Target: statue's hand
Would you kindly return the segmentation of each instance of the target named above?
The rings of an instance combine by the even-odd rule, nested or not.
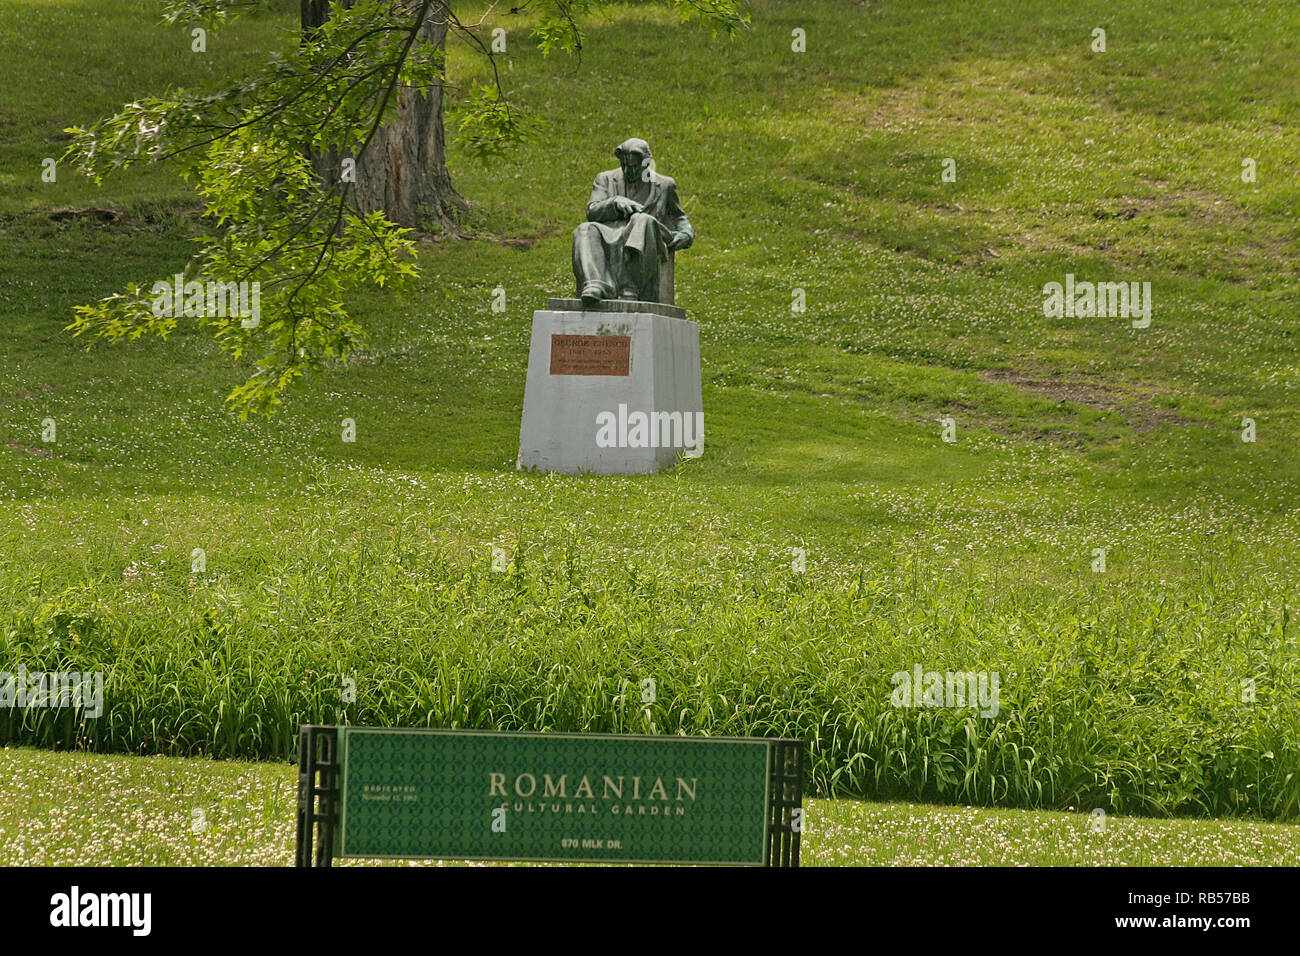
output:
[[[693,237],[686,233],[680,232],[673,232],[669,240],[668,246],[673,251],[690,247]]]
[[[614,204],[616,209],[622,218],[630,218],[633,214],[643,212],[645,207],[642,204],[624,196],[614,197]]]

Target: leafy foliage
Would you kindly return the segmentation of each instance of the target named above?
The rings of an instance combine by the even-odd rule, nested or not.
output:
[[[243,415],[272,409],[305,368],[347,356],[364,338],[364,330],[347,309],[348,297],[367,286],[384,286],[415,274],[412,232],[358,206],[352,181],[322,182],[310,158],[332,153],[357,161],[365,154],[380,127],[393,120],[400,90],[423,91],[444,80],[445,51],[421,35],[432,18],[444,18],[449,29],[492,58],[474,26],[464,26],[441,0],[358,0],[348,5],[331,3],[330,16],[290,53],[272,56],[264,67],[215,94],[178,91],[135,101],[89,127],[68,129],[74,138],[65,157],[95,180],[138,163],[172,161],[197,188],[214,229],[183,273],[186,282],[257,282],[265,321],[248,328],[238,315],[193,315],[234,358],[252,358],[255,370],[227,399]],[[132,339],[149,334],[165,336],[177,327],[178,316],[158,312],[153,294],[135,281],[125,291],[77,308],[70,330],[93,339]],[[483,161],[501,157],[527,133],[528,123],[508,102],[494,68],[492,84],[475,84],[459,119],[459,142]],[[542,51],[576,52],[583,33],[575,17],[598,8],[597,0],[557,1],[538,5],[542,13],[535,37]],[[168,22],[201,22],[219,26],[258,4],[250,0],[166,0],[162,13]],[[731,29],[745,20],[732,0],[710,0],[703,4],[677,2],[685,17],[707,16]]]

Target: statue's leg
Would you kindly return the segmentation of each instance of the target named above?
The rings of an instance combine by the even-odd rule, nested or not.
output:
[[[606,298],[614,298],[614,291],[608,280],[610,272],[600,228],[594,223],[586,222],[575,228],[573,235],[573,249],[572,260],[577,292],[584,304],[593,305]]]
[[[658,224],[652,216],[639,213],[631,217],[629,237],[625,247],[626,251],[622,281],[621,297],[653,302],[658,300]]]

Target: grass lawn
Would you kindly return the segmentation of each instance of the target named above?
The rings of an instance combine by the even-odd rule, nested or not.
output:
[[[193,196],[168,170],[145,170],[95,188],[67,170],[43,184],[40,159],[62,153],[62,132],[166,84],[208,86],[292,40],[293,2],[211,34],[202,56],[144,0],[5,0],[0,33],[9,78],[0,120],[0,668],[105,670],[105,715],[0,710],[0,742],[126,753],[284,759],[300,722],[583,731],[799,736],[808,741],[810,786],[816,795],[1113,814],[1105,835],[1089,836],[1086,817],[813,801],[808,860],[913,861],[923,841],[934,861],[1295,862],[1294,832],[1226,821],[1300,820],[1300,574],[1298,149],[1297,4],[990,2],[754,3],[754,28],[733,42],[677,26],[663,10],[634,3],[593,22],[582,61],[545,60],[526,43],[527,16],[493,13],[510,37],[507,75],[515,97],[546,123],[537,139],[501,164],[481,169],[453,150],[450,163],[480,240],[422,243],[419,281],[354,303],[372,335],[359,354],[312,377],[275,418],[241,423],[222,402],[246,373],[195,332],[88,351],[64,331],[74,306],[178,271],[202,228]],[[625,136],[644,136],[678,186],[699,240],[677,259],[678,300],[702,326],[706,453],[667,475],[596,479],[514,471],[531,311],[570,289],[569,244],[593,178]],[[50,836],[46,859],[284,860],[292,773],[284,766],[58,757],[47,790],[6,792],[3,825],[41,828],[27,801],[49,799],[68,820],[102,816],[103,836]],[[1042,287],[1067,278],[1152,283],[1152,322],[1044,316]],[[999,712],[892,706],[892,675],[914,669],[997,673]],[[116,807],[88,794],[117,772],[153,797]],[[483,67],[454,47],[452,105]],[[193,807],[231,816],[202,838],[187,829]],[[54,212],[95,206],[122,212],[112,224]],[[638,686],[654,678],[656,702],[643,708]],[[509,571],[491,571],[493,547],[510,555]],[[1107,52],[1091,52],[1093,28],[1107,29]],[[39,754],[6,753],[36,775]],[[791,51],[793,29],[806,30],[807,52]],[[1152,822],[1127,815],[1218,818]]]
[[[126,866],[293,865],[297,769],[286,764],[50,752],[22,747],[0,749],[0,865],[105,865]],[[1014,866],[1124,865],[1143,866],[1300,866],[1300,825],[1110,816],[1100,825],[1088,814],[818,799],[806,802],[807,826],[801,847],[801,865]],[[435,861],[338,861],[338,865],[432,865]]]

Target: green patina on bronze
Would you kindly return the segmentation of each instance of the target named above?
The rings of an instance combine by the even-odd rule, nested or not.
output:
[[[671,253],[691,246],[695,233],[679,202],[675,180],[654,171],[650,147],[643,139],[629,138],[614,150],[621,167],[597,174],[587,208],[587,221],[578,226],[573,233],[573,267],[577,292],[584,305],[593,306],[603,300],[619,299],[652,302],[671,302]]]

